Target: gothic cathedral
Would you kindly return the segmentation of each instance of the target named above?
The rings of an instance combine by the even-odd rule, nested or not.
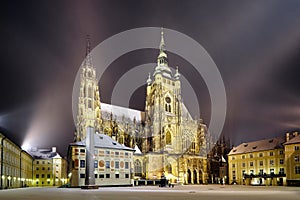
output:
[[[135,178],[150,179],[160,179],[162,175],[174,182],[178,181],[185,184],[194,184],[207,183],[207,159],[206,146],[207,128],[201,119],[194,120],[189,113],[182,100],[180,74],[177,66],[175,72],[169,67],[163,32],[162,30],[157,63],[153,75],[148,75],[146,91],[145,108],[144,112],[102,103],[100,108],[100,98],[98,84],[96,77],[95,67],[93,66],[89,39],[87,42],[87,49],[86,58],[82,67],[77,122],[77,131],[75,137],[76,141],[84,140],[86,127],[91,126],[95,128],[96,132],[103,133],[111,137],[115,140],[124,145],[135,149],[133,168]],[[131,117],[137,113],[141,116]],[[123,109],[127,111],[121,114]],[[125,116],[129,114],[132,113],[132,116]],[[117,110],[120,112],[112,113]],[[107,109],[113,107],[115,109]]]

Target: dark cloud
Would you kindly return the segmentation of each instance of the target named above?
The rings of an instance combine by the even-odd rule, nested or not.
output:
[[[228,111],[223,134],[230,136],[234,143],[276,136],[293,129],[299,129],[300,124],[299,117],[300,111],[299,100],[300,30],[299,26],[300,16],[300,2],[292,0],[282,1],[277,0],[255,1],[172,1],[77,1],[4,1],[1,6],[1,40],[0,125],[8,129],[20,145],[29,136],[36,146],[51,146],[56,145],[61,152],[65,153],[68,143],[72,141],[74,128],[72,116],[72,89],[77,71],[84,57],[85,47],[85,35],[90,33],[94,46],[112,35],[132,28],[152,26],[158,27],[162,26],[182,32],[199,42],[213,58],[221,73],[227,93]],[[148,62],[155,62],[157,53],[153,50],[131,52],[114,61],[100,82],[101,99],[105,102],[109,102],[112,88],[122,74],[134,66]],[[200,75],[194,76],[193,69],[186,60],[170,53],[171,66],[179,65],[181,71],[190,81],[198,96],[202,117],[208,124],[210,117],[210,100],[206,86]],[[130,100],[130,104],[138,108],[143,108],[143,88],[139,88]]]

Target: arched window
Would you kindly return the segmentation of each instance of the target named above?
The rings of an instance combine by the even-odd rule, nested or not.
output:
[[[171,105],[169,103],[168,108],[168,112],[171,112]]]
[[[171,134],[169,131],[167,131],[166,136],[166,144],[169,145],[170,145],[172,141]]]
[[[142,176],[142,165],[140,160],[136,160],[135,162],[134,160],[134,166],[135,176]]]

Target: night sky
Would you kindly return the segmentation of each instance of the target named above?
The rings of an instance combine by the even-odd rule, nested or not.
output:
[[[72,90],[76,74],[85,56],[85,38],[88,33],[91,37],[92,46],[96,46],[109,37],[126,30],[141,27],[163,27],[181,32],[194,39],[205,48],[218,67],[224,82],[227,96],[227,116],[222,134],[230,138],[233,144],[254,140],[279,136],[286,132],[300,129],[300,0],[230,1],[141,1],[109,1],[64,1],[60,0],[38,1],[1,1],[1,32],[0,125],[11,132],[11,137],[21,146],[25,140],[32,146],[41,147],[57,146],[60,153],[66,154],[68,144],[73,141],[74,127],[72,112]],[[113,86],[122,75],[133,67],[145,63],[156,62],[158,50],[147,49],[134,51],[122,56],[113,62],[99,82],[102,102],[109,103]],[[201,76],[195,76],[189,62],[171,53],[168,53],[171,66],[179,65],[181,72],[190,82],[198,96],[202,119],[208,124],[210,119],[210,97],[206,86]],[[145,87],[140,87],[131,98],[130,104],[132,108],[144,110]],[[144,72],[146,81],[148,72]],[[166,35],[166,47],[168,43]]]

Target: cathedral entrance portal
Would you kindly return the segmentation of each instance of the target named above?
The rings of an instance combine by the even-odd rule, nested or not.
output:
[[[193,180],[194,184],[197,184],[198,183],[197,178],[197,172],[198,171],[194,170],[194,176],[193,174],[194,182]]]
[[[191,174],[192,176],[190,169],[188,169],[188,181],[187,179],[189,185],[190,183],[191,185]]]

